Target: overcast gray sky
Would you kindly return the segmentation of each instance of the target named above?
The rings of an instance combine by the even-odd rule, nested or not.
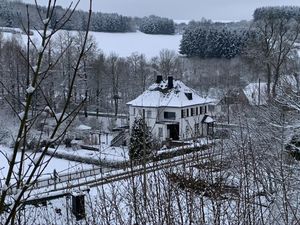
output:
[[[188,20],[192,19],[199,20],[203,17],[214,20],[228,20],[233,21],[246,19],[247,20],[251,19],[255,8],[263,6],[274,6],[289,5],[300,6],[300,0],[93,0],[93,11],[110,12],[115,12],[123,15],[134,16],[140,16],[138,17],[147,16],[153,14],[160,16],[163,16],[175,19],[183,19]],[[81,0],[79,8],[87,11],[89,0]],[[73,0],[57,0],[58,4],[65,7]],[[37,0],[41,4],[45,4],[46,0]],[[35,0],[23,0],[23,2],[28,2],[33,3]]]

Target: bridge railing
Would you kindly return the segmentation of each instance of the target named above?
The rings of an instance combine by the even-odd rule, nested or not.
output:
[[[99,167],[91,169],[76,171],[71,173],[63,174],[58,174],[58,176],[54,178],[54,174],[49,177],[51,178],[43,178],[36,181],[33,187],[34,188],[41,188],[46,187],[52,185],[63,183],[75,180],[98,175],[102,173],[103,172],[103,168]]]

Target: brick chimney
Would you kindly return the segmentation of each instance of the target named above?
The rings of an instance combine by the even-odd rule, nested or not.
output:
[[[172,89],[174,87],[173,80],[173,76],[168,76],[168,89]]]
[[[156,82],[157,84],[161,83],[162,79],[163,81],[162,75],[157,75]]]

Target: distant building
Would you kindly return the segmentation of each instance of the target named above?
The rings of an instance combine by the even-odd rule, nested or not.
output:
[[[251,83],[242,89],[243,88],[238,88],[230,90],[226,93],[224,97],[220,100],[219,104],[222,105],[253,105],[251,106],[258,105],[266,105],[267,103],[267,85],[264,81],[260,83]]]
[[[200,97],[196,91],[188,87],[182,82],[178,80],[174,80],[172,76],[169,76],[167,80],[163,80],[161,76],[157,76],[157,81],[148,88],[148,89],[135,99],[127,103],[129,107],[130,125],[130,130],[136,117],[144,117],[148,127],[151,129],[152,135],[156,137],[158,140],[162,141],[170,139],[175,140],[183,140],[195,137],[196,136],[205,136],[213,132],[213,128],[214,120],[211,116],[213,111],[212,101],[204,98]]]
[[[231,89],[225,93],[225,94],[218,102],[215,109],[215,113],[218,117],[218,122],[223,121],[226,119],[229,124],[230,116],[228,115],[234,115],[234,113],[242,111],[246,109],[251,109],[252,107],[259,106],[263,107],[268,105],[268,99],[269,97],[267,91],[268,87],[266,82],[253,82],[242,88],[241,87],[237,88]],[[298,96],[300,92],[300,83],[298,74],[292,75],[280,75],[276,88],[276,97],[277,103],[282,102],[283,106],[288,96]],[[283,110],[292,110],[293,108],[288,106],[284,106]],[[273,82],[270,85],[271,98],[272,96],[272,92]]]
[[[248,104],[251,105],[257,105],[255,106],[262,105],[267,105],[267,99],[268,101],[267,92],[267,83],[263,82],[258,83],[258,82],[256,83],[251,83],[246,86],[243,90],[244,93],[248,101]]]

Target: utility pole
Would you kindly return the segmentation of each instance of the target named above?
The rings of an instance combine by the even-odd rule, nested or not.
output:
[[[227,104],[227,123],[230,124],[230,103],[229,102],[230,98],[227,96],[225,97],[225,101]]]
[[[258,106],[260,106],[260,100],[261,102],[260,98],[261,100],[261,90],[260,85],[261,87],[261,81],[259,77],[258,84]]]
[[[102,158],[101,152],[102,154],[101,138],[101,129],[99,129],[99,161],[100,165],[101,177],[102,175],[102,171],[103,173],[102,168],[102,161],[101,156]]]
[[[143,182],[144,180],[143,184],[144,200],[144,205],[146,208],[147,194],[147,185],[146,181],[147,183],[146,170],[146,139],[145,141],[146,137],[145,135],[146,129],[145,113],[145,109],[143,109]]]
[[[83,62],[84,78],[85,94],[84,110],[84,115],[86,119],[88,117],[87,108],[88,91],[88,87],[87,74],[86,65],[86,61],[84,58]]]

